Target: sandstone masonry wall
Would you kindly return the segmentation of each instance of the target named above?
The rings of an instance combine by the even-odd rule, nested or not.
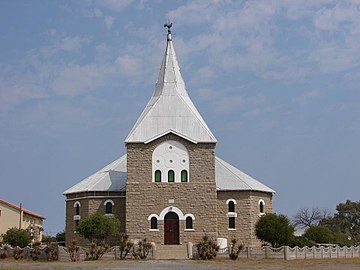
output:
[[[158,231],[150,231],[150,223],[147,218],[152,214],[160,215],[161,211],[165,208],[171,206],[179,208],[185,214],[192,214],[196,217],[193,223],[193,231],[185,231],[185,221],[180,219],[180,243],[185,243],[189,241],[198,242],[205,233],[210,236],[217,237],[216,198],[215,167],[215,156],[214,152],[215,144],[211,143],[204,143],[194,144],[177,136],[172,134],[168,134],[148,144],[143,144],[127,143],[127,160],[126,215],[126,231],[132,239],[140,239],[146,237],[150,240],[160,244],[164,244],[164,225],[163,221],[158,221]],[[168,140],[180,141],[187,149],[189,154],[189,182],[185,183],[172,183],[164,182],[158,183],[152,182],[152,154],[154,149],[161,143]]]

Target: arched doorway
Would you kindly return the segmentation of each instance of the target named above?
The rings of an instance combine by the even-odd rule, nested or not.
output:
[[[164,220],[164,244],[169,245],[177,245],[180,243],[179,238],[179,216],[174,212],[169,212],[165,215]]]

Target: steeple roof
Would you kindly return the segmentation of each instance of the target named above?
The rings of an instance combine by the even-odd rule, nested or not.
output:
[[[125,143],[148,143],[168,133],[173,133],[194,143],[204,142],[217,143],[216,139],[201,116],[192,102],[186,90],[185,84],[180,71],[172,41],[170,26],[167,36],[167,44],[164,56],[162,62],[157,82],[152,96],[144,110],[125,140]]]

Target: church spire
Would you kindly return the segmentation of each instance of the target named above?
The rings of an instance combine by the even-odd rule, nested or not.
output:
[[[194,143],[203,142],[207,142],[216,143],[216,139],[190,99],[186,90],[185,84],[181,74],[175,51],[172,42],[171,31],[172,23],[169,22],[163,26],[168,28],[166,49],[164,54],[154,92],[150,100],[129,134],[125,140],[125,143],[137,142],[148,143],[166,134],[171,133],[175,134]]]

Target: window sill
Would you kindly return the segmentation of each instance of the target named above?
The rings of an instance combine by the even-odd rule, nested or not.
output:
[[[195,231],[194,229],[185,229],[186,232],[190,232]]]
[[[159,229],[149,229],[150,232],[159,232]]]
[[[74,215],[73,218],[74,221],[82,219],[81,218],[81,216],[79,215]]]
[[[105,216],[112,217],[115,215],[111,213],[106,213]]]
[[[236,228],[228,228],[228,231],[236,231]]]
[[[259,217],[265,216],[265,213],[259,213]]]

